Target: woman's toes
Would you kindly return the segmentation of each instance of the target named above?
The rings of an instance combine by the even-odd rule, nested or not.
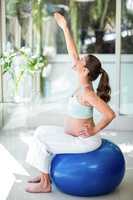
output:
[[[47,185],[45,186],[40,183],[29,183],[26,188],[26,190],[25,188],[26,192],[35,193],[46,193],[51,192],[51,185]]]
[[[39,176],[31,178],[28,180],[28,183],[36,183],[40,182],[41,178],[42,177]]]

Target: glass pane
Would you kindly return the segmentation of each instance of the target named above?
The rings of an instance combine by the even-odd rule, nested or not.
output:
[[[129,115],[133,115],[133,94],[132,90],[133,82],[133,76],[132,78],[133,72],[133,1],[131,0],[122,0],[122,10],[121,29],[121,54],[121,85],[120,104],[120,114]]]
[[[60,9],[62,13],[66,16],[69,22],[69,24],[78,48],[80,53],[104,53],[108,54],[111,53],[115,53],[115,22],[116,4],[116,0],[99,0],[83,1],[77,0],[73,1],[63,1],[57,0],[55,1],[48,1],[47,6],[49,10]],[[56,32],[50,32],[49,30],[50,35],[49,36],[51,39],[51,34],[54,34],[54,38],[56,45],[56,52],[60,54],[63,53],[67,53],[66,45],[65,42],[63,33],[58,27],[53,29]],[[47,30],[47,26],[45,24],[45,31]],[[45,46],[46,44],[48,42],[45,42]]]
[[[65,54],[69,53],[67,51],[66,44],[63,32],[58,26],[54,18],[53,17],[53,12],[58,11],[62,14],[67,18],[67,21],[71,21],[69,19],[69,1],[67,0],[61,1],[63,0],[48,0],[50,1],[45,1],[45,10],[47,14],[46,15],[44,19],[43,29],[44,41],[44,52],[47,51],[51,53],[52,54]]]
[[[7,50],[9,50],[16,47],[19,48],[23,46],[29,46],[31,34],[29,33],[32,31],[31,22],[32,13],[31,12],[31,2],[21,1],[6,0],[6,35],[7,45],[6,43]]]
[[[122,46],[121,53],[124,54],[133,54],[133,0],[122,0],[122,11],[121,32],[121,42]]]
[[[80,25],[80,43],[81,43],[80,47],[80,51],[84,53],[104,53],[108,54],[111,53],[115,53],[115,21],[116,5],[116,1],[114,0],[95,0],[82,3],[79,3],[79,7]]]
[[[6,46],[6,52],[3,53],[4,57],[4,61],[7,63],[4,65],[3,83],[4,99],[5,102],[10,101],[14,101],[14,95],[16,99],[18,98],[22,98],[23,100],[29,98],[30,95],[31,97],[31,89],[29,86],[31,87],[31,76],[28,75],[25,68],[25,72],[23,74],[24,67],[26,67],[24,56],[19,55],[21,47],[25,47],[26,48],[32,46],[32,40],[31,42],[32,36],[32,21],[31,2],[21,1],[10,0],[6,0],[6,5],[5,3],[6,9]],[[26,84],[24,84],[24,82],[28,84],[28,88]],[[15,53],[16,55],[13,54]]]
[[[76,0],[78,1],[73,1],[63,0],[65,1],[57,0],[41,1],[41,8],[37,7],[35,1],[17,1],[7,0],[6,7],[7,45],[8,50],[13,47],[32,46],[35,52],[38,45],[40,45],[43,50],[49,51],[55,53],[63,54],[67,53],[67,51],[64,36],[62,31],[57,25],[54,20],[52,15],[53,11],[59,11],[66,16],[72,32],[80,53],[115,53],[115,22],[116,4],[116,0],[98,0],[84,1]],[[37,32],[40,26],[41,22],[41,35],[39,36]],[[38,41],[38,37],[41,37],[40,42]]]

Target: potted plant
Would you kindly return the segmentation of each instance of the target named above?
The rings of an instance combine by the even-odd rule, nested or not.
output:
[[[14,84],[14,91],[13,93],[17,101],[17,99],[18,93],[21,81],[23,80],[25,74],[31,75],[32,77],[32,81],[35,74],[39,72],[40,80],[40,89],[39,91],[41,96],[44,96],[43,89],[44,81],[44,77],[42,76],[44,73],[44,69],[48,64],[48,57],[45,55],[42,56],[34,55],[31,54],[31,51],[28,52],[25,48],[22,48],[14,52],[7,52],[2,55],[0,59],[0,65],[2,66],[3,70],[3,75],[8,72],[9,73]]]

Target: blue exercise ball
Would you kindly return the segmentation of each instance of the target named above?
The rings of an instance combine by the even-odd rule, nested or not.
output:
[[[65,193],[78,196],[94,196],[103,195],[112,192],[121,182],[124,176],[125,170],[125,162],[124,157],[119,147],[110,141],[102,138],[102,144],[99,148],[94,151],[86,153],[68,154],[56,154],[51,163],[51,169],[50,173],[53,181],[59,190]]]

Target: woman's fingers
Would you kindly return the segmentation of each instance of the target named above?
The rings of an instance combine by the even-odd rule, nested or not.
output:
[[[84,128],[80,130],[80,135],[84,135],[89,136],[89,132],[88,128],[84,127]]]
[[[60,17],[62,17],[59,13],[56,12],[55,14],[54,12],[54,16],[56,20],[60,19]]]
[[[85,136],[88,137],[92,135],[93,133],[93,128],[95,128],[90,125],[91,124],[85,123],[83,128],[80,129],[80,134]]]

